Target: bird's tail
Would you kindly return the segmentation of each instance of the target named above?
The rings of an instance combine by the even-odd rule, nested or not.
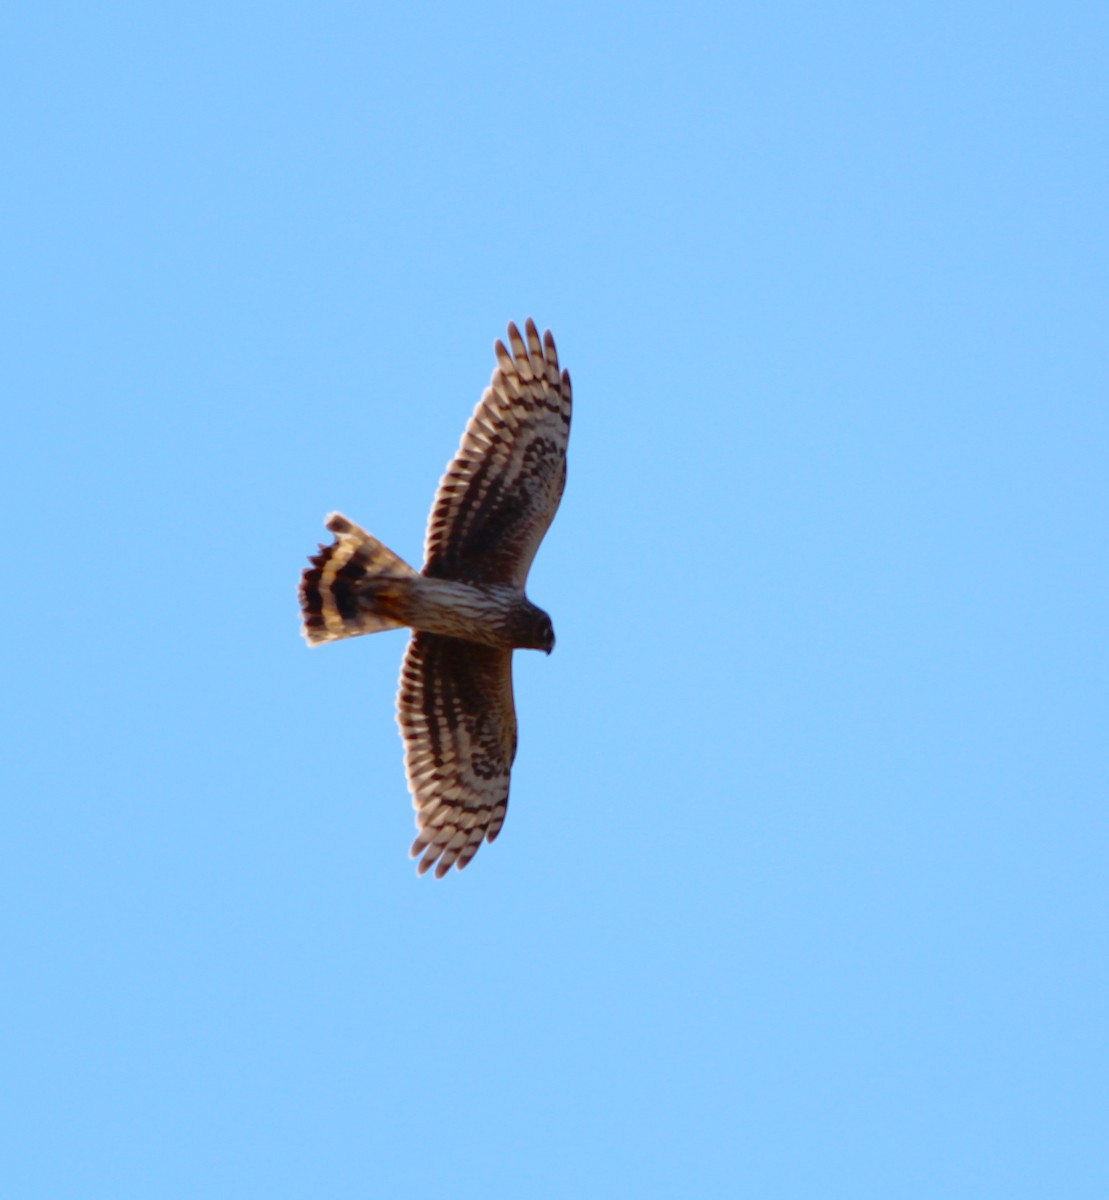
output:
[[[335,541],[310,559],[311,566],[303,572],[299,593],[303,623],[303,633],[309,645],[400,627],[405,623],[392,615],[392,602],[405,588],[405,582],[417,574],[415,570],[370,534],[337,512],[326,518],[325,525],[335,536]]]

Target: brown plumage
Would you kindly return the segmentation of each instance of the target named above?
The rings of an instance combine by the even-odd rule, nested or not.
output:
[[[565,482],[572,396],[569,374],[561,370],[550,331],[541,337],[529,318],[523,337],[513,323],[508,326],[509,348],[496,341],[497,366],[439,486],[428,523],[423,570],[419,573],[361,528],[336,512],[325,523],[336,539],[311,559],[300,588],[304,635],[311,645],[408,625],[414,631],[402,664],[397,710],[418,832],[411,851],[421,874],[434,865],[436,877],[468,864],[484,839],[493,842],[503,825],[516,746],[516,723],[511,674],[512,651],[520,648],[553,649],[554,635],[549,616],[528,601],[524,590],[530,565],[559,504]]]

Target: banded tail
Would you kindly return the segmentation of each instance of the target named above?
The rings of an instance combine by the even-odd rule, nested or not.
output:
[[[390,615],[390,583],[408,579],[418,574],[415,570],[365,530],[338,513],[331,513],[324,524],[335,535],[335,541],[310,559],[311,566],[303,572],[299,593],[303,623],[302,633],[310,646],[349,637],[401,627],[405,624]]]

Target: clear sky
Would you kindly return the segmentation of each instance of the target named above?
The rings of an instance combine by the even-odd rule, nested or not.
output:
[[[1104,4],[217,4],[25,4],[3,18],[3,266],[4,777],[0,855],[1,1194],[12,1198],[353,1197],[1098,1198],[1109,1195],[1109,565],[1109,169],[1109,11]],[[553,330],[576,387],[568,489],[528,587],[556,621],[556,653],[516,655],[520,745],[506,829],[461,875],[418,879],[406,853],[414,830],[393,709],[402,633],[308,651],[298,633],[295,584],[337,507],[417,563],[434,488],[493,366],[492,341],[528,315]]]

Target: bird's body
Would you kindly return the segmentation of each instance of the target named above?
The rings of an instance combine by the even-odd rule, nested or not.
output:
[[[402,668],[397,708],[419,832],[412,849],[421,873],[434,864],[437,877],[468,864],[483,840],[493,841],[503,824],[516,745],[516,724],[511,677],[511,651],[525,648],[551,651],[555,640],[549,616],[527,599],[524,588],[530,564],[558,506],[565,482],[571,399],[570,375],[561,370],[549,330],[541,341],[533,321],[527,321],[525,341],[514,324],[508,325],[511,351],[496,342],[498,365],[439,487],[429,520],[423,570],[419,573],[362,528],[335,512],[326,521],[336,540],[312,559],[300,588],[304,634],[310,645],[408,625],[414,631]]]
[[[506,649],[529,648],[550,650],[554,643],[548,615],[528,601],[523,589],[509,584],[476,584],[430,577],[417,573],[363,529],[335,512],[324,522],[336,536],[336,542],[325,551],[318,578],[308,571],[302,584],[302,596],[307,599],[306,635],[311,645],[405,625],[415,630]]]
[[[553,633],[548,616],[527,599],[523,590],[506,585],[477,585],[418,576],[409,580],[399,580],[390,588],[387,601],[390,613],[402,623],[416,630],[504,649],[553,649]]]

